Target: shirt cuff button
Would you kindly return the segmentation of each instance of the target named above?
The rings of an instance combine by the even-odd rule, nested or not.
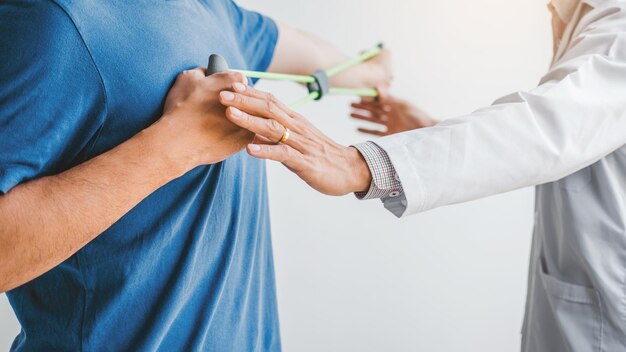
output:
[[[400,194],[400,192],[398,191],[394,191],[389,193],[389,197],[394,198],[399,196]]]

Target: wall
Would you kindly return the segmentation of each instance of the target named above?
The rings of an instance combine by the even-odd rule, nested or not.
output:
[[[532,220],[533,190],[526,189],[466,204],[446,207],[401,220],[386,212],[378,201],[360,202],[350,197],[332,198],[316,194],[280,165],[270,164],[269,171],[272,215],[283,343],[285,351],[515,351],[519,348]],[[394,92],[415,102],[436,117],[445,118],[469,112],[513,91],[533,87],[549,64],[551,45],[549,19],[544,0],[451,0],[447,1],[405,0],[316,1],[242,0],[240,4],[263,12],[282,21],[326,38],[351,55],[382,40],[395,54],[397,74]],[[357,124],[347,118],[349,98],[332,98],[305,107],[300,110],[331,137],[347,145],[368,138],[355,132]],[[0,349],[8,346],[19,329],[5,297],[0,296]],[[291,85],[262,82],[259,86],[289,101],[303,92]]]

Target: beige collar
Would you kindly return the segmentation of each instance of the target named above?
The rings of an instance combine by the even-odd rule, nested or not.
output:
[[[553,14],[553,18],[552,22],[554,38],[554,53],[553,64],[557,62],[560,57],[564,54],[568,46],[572,36],[580,21],[587,13],[597,6],[602,0],[551,0],[548,6]]]
[[[565,25],[569,24],[573,17],[576,9],[580,1],[581,0],[551,0],[551,3],[555,10],[557,14]]]

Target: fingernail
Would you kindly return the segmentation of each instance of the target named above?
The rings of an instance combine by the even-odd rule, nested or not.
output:
[[[231,114],[232,115],[236,117],[241,117],[242,115],[242,111],[234,107],[229,107]]]
[[[223,100],[230,101],[234,100],[235,95],[231,92],[227,91],[223,91],[219,93]]]
[[[248,146],[249,150],[253,152],[257,152],[261,150],[261,147],[259,145],[253,144],[249,144]]]
[[[234,82],[236,83],[233,83],[233,89],[237,92],[244,92],[246,89],[246,85],[238,82]]]

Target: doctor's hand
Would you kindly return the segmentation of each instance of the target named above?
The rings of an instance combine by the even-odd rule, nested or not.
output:
[[[247,147],[248,154],[258,158],[268,159],[280,162],[319,192],[330,195],[343,195],[354,192],[368,191],[371,181],[371,174],[365,160],[355,148],[340,145],[327,137],[302,116],[288,108],[271,95],[240,83],[234,83],[231,91],[221,91],[220,96],[221,103],[227,106],[226,117],[233,123],[256,134],[254,142]]]
[[[358,128],[360,132],[381,136],[389,135],[415,129],[434,126],[439,122],[430,117],[420,109],[409,102],[389,95],[384,89],[379,89],[379,95],[376,99],[368,98],[363,98],[360,102],[351,104],[354,110],[351,114],[353,118],[369,122],[378,125],[383,128],[376,129]]]

